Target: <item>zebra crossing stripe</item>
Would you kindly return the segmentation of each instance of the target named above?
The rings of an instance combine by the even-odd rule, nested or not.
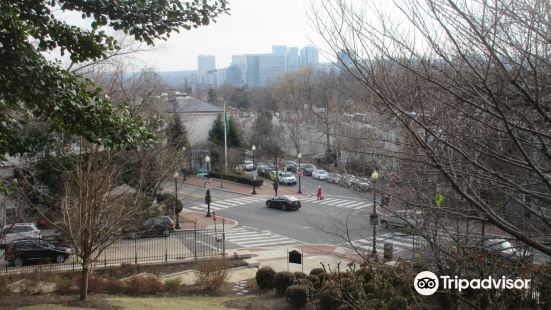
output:
[[[247,232],[243,232],[239,233],[231,233],[228,237],[228,239],[237,240],[239,239],[254,238],[254,236],[266,236],[273,235],[270,233],[266,233],[262,234]],[[245,236],[246,236],[246,238],[242,237]]]
[[[347,207],[349,207],[353,205],[354,206],[358,204],[359,203],[363,203],[362,201],[350,200],[348,200],[348,202],[343,203],[338,206],[349,208]]]
[[[323,203],[328,203],[337,199],[333,198],[325,198],[324,200],[320,200],[312,201],[312,203],[320,203],[325,202]]]
[[[256,235],[252,236],[250,235],[246,237],[235,238],[231,237],[232,238],[225,238],[228,240],[232,242],[246,242],[261,239],[266,239],[273,235],[271,234],[265,234],[261,235]]]
[[[258,246],[256,247],[263,246],[270,246],[284,244],[294,244],[298,243],[298,241],[287,238],[282,238],[284,239],[274,239],[266,242],[256,243],[258,242],[248,243],[240,243],[239,245],[245,246],[249,245],[250,246]]]
[[[263,239],[267,242],[274,242],[287,240],[286,241],[292,240],[290,238],[284,237],[283,236],[271,238],[269,235],[268,237]],[[259,241],[264,241],[262,240],[253,240],[249,241],[242,241],[238,243],[241,245],[258,244]]]
[[[319,204],[339,205],[340,202],[349,201],[346,199],[335,199],[333,200],[325,200]]]

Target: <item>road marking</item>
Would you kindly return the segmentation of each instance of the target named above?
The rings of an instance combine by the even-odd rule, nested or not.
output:
[[[246,226],[242,226],[238,228],[233,228],[226,230],[226,240],[242,247],[258,247],[270,245],[297,244],[302,244],[302,242],[295,239],[289,238],[285,236],[274,233],[268,230],[262,230]]]

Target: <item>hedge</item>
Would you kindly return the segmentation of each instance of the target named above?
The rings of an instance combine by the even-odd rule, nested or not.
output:
[[[222,177],[225,180],[253,186],[253,183],[252,176],[246,176],[227,174],[222,174],[218,172],[214,171],[210,171],[212,172],[209,172],[209,177],[218,179]],[[263,179],[261,179],[257,178],[257,179],[254,183],[256,187],[260,187],[263,183]]]
[[[261,290],[272,289],[274,286],[274,282],[276,274],[276,272],[270,267],[262,267],[257,271],[256,275],[256,279],[257,287]]]

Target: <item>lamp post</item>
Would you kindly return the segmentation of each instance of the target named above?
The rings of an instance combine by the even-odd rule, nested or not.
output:
[[[253,189],[252,193],[253,195],[256,194],[256,173],[257,173],[255,161],[255,154],[256,146],[253,144],[251,148],[252,152],[253,162]]]
[[[178,200],[178,188],[177,186],[178,182],[177,182],[179,175],[178,171],[175,171],[173,177],[174,175],[175,189],[175,194],[176,198],[174,204],[174,213],[176,220],[176,229],[180,229],[179,218],[179,212],[175,211],[177,210]]]
[[[207,187],[205,199],[207,204],[207,212],[206,217],[211,217],[210,206],[211,198],[210,193],[210,189]],[[207,168],[207,179],[209,179],[209,171],[210,161],[210,157],[211,156],[207,155],[205,156],[205,160]]]
[[[298,153],[297,157],[298,159],[298,192],[296,192],[300,194],[302,193],[301,188],[301,177],[302,173],[301,166],[301,157],[302,157],[301,153]]]
[[[378,224],[378,217],[376,207],[376,193],[375,191],[376,187],[375,185],[378,179],[379,175],[377,171],[378,170],[374,170],[371,176],[371,178],[373,185],[372,187],[373,191],[373,212],[370,218],[371,218],[371,224],[373,227],[373,240],[372,255],[376,255],[377,254],[376,245],[376,227]]]

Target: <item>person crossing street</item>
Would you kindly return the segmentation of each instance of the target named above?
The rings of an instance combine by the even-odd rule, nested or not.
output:
[[[317,193],[316,195],[318,200],[323,200],[323,197],[321,185],[318,185]]]

